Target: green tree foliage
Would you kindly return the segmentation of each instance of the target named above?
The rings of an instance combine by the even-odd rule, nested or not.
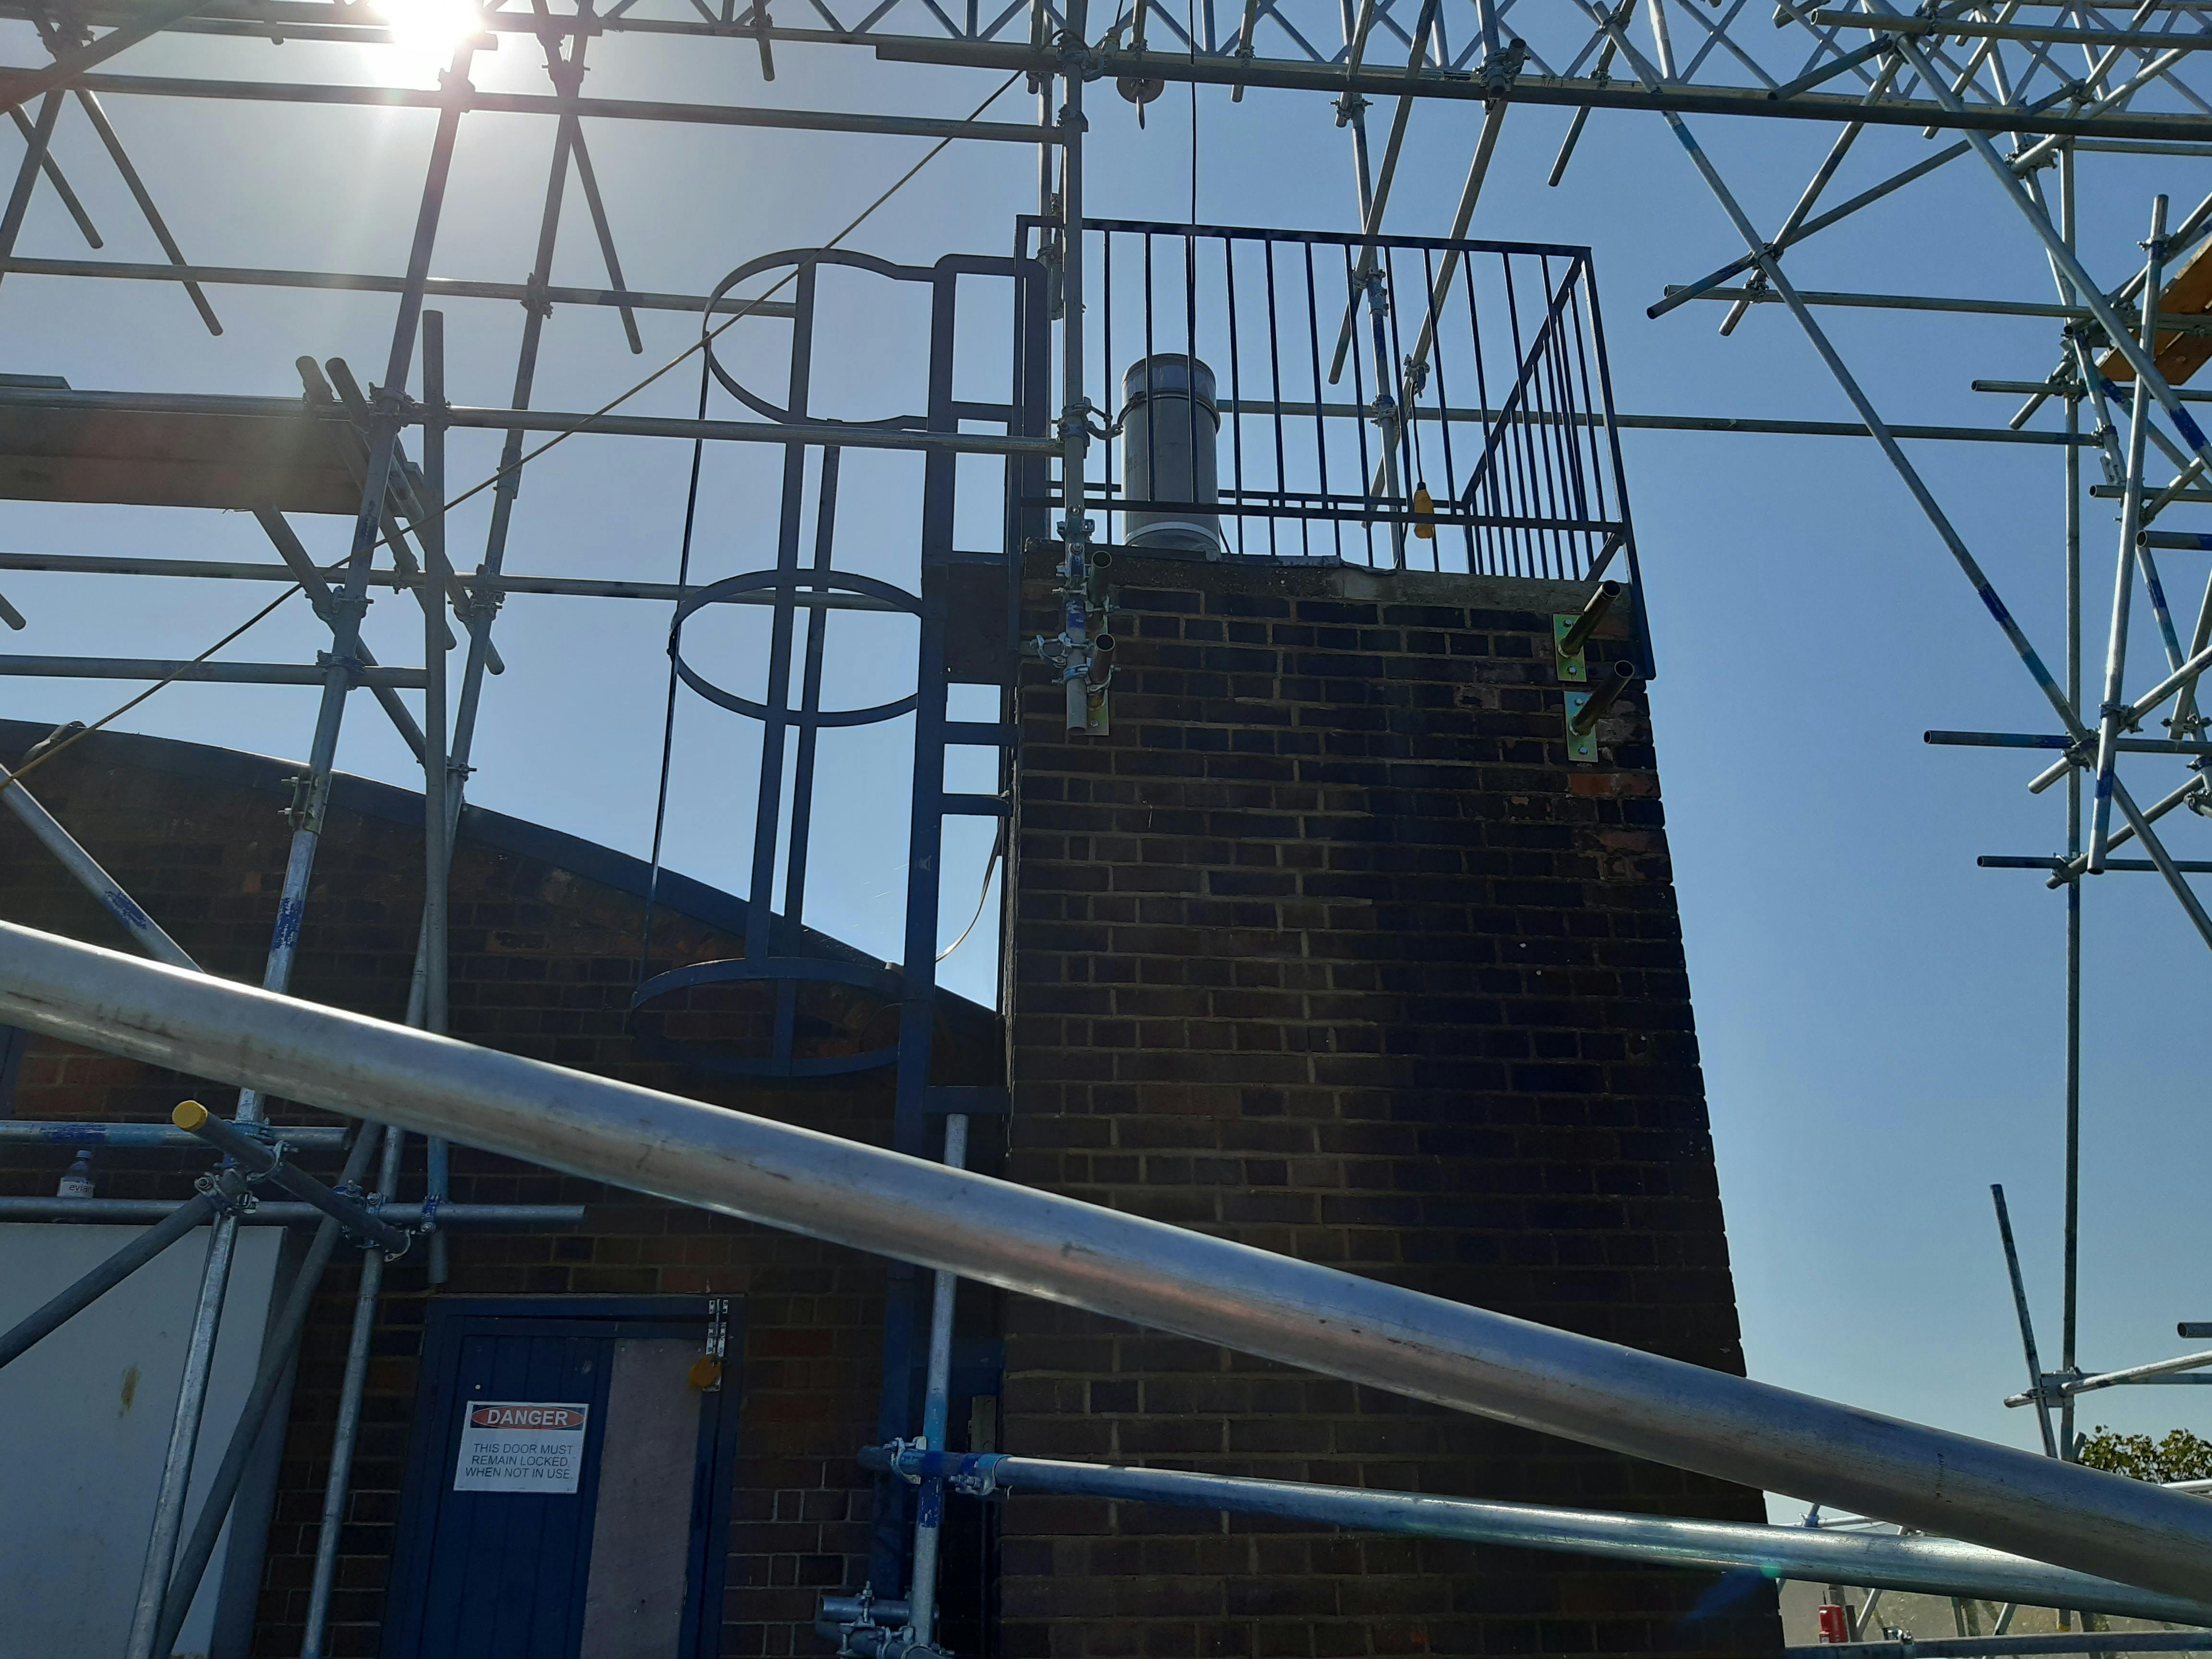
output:
[[[2156,1441],[2148,1435],[2120,1433],[2101,1425],[2081,1443],[2078,1461],[2088,1467],[2111,1471],[2145,1481],[2165,1482],[2212,1479],[2212,1443],[2186,1430],[2175,1429]]]

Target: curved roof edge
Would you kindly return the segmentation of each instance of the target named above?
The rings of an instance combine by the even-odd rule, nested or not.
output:
[[[198,778],[288,799],[305,763],[180,739],[105,730],[88,734],[76,748],[88,760]],[[471,804],[465,804],[458,830],[460,841],[543,862],[640,899],[646,896],[650,869],[647,861],[577,836]],[[746,899],[663,866],[654,894],[654,904],[725,932],[743,933],[750,907]],[[420,829],[425,811],[422,793],[348,773],[333,773],[331,805],[368,817]],[[773,947],[778,953],[866,964],[900,973],[900,963],[884,962],[834,937],[778,916],[772,919]],[[0,719],[0,753],[17,757],[54,728],[40,722]],[[939,991],[951,1017],[997,1020],[996,1012],[948,990]]]

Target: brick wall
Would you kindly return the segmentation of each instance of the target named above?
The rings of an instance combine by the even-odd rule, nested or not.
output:
[[[1463,1301],[1740,1373],[1738,1329],[1648,725],[1633,693],[1601,725],[1599,764],[1567,763],[1549,620],[1584,597],[1567,583],[1141,558],[1119,554],[1111,737],[1067,738],[1058,689],[1032,667],[1023,691],[1012,1176],[1021,1181]],[[1066,1498],[1015,1498],[1004,1522],[1005,1651],[1010,1656],[1232,1656],[1745,1651],[1779,1647],[1771,1591],[1565,1557]],[[1754,1492],[1028,1301],[1010,1301],[1005,1415],[1007,1450],[1285,1479],[1746,1520],[1764,1518]],[[1031,565],[1026,632],[1054,632],[1048,572]],[[1592,660],[1628,655],[1624,623],[1607,624]]]
[[[884,1273],[880,1260],[457,1148],[453,1195],[458,1201],[585,1204],[586,1222],[573,1233],[453,1232],[448,1294],[727,1295],[744,1298],[746,1340],[723,1652],[734,1656],[820,1652],[811,1629],[819,1592],[857,1587],[865,1575],[872,1494],[854,1454],[875,1437]],[[623,1017],[636,973],[643,906],[616,878],[635,877],[635,861],[471,808],[453,867],[452,1027],[464,1039],[881,1143],[889,1140],[889,1074],[799,1088],[707,1079],[689,1067],[638,1057]],[[258,984],[285,859],[288,765],[222,751],[101,733],[40,769],[32,781],[40,798],[174,937],[214,972]],[[384,1018],[404,1014],[421,899],[420,797],[341,779],[307,914],[295,992]],[[335,1656],[374,1654],[412,1411],[427,1284],[419,1250],[391,1267],[381,1306],[329,1646]],[[357,1271],[342,1252],[313,1310],[285,1445],[254,1651],[297,1654]],[[195,1086],[172,1073],[37,1040],[22,1064],[15,1115],[97,1121],[160,1120]],[[119,930],[9,816],[0,815],[0,918],[126,949]],[[654,967],[742,953],[742,905],[678,878],[665,884],[654,928]],[[103,1151],[95,1160],[101,1196],[179,1198],[205,1157]],[[947,1081],[995,1081],[1000,1050],[995,1018],[954,1001],[942,1034]],[[0,1146],[0,1193],[52,1196],[68,1151]],[[875,1015],[835,992],[811,1022],[821,1052],[884,1042]],[[726,1000],[687,1018],[738,1037],[760,1010]],[[4,723],[0,750],[12,762],[39,732]],[[337,1121],[277,1102],[279,1121]],[[419,1140],[401,1194],[420,1196]]]

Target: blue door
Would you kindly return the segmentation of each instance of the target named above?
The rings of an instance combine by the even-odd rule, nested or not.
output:
[[[385,1631],[385,1659],[715,1659],[718,1640],[737,1403],[720,1383],[730,1304],[696,1297],[453,1299],[432,1302]]]

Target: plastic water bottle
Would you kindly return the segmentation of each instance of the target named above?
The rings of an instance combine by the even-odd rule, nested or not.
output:
[[[90,1199],[95,1196],[95,1187],[90,1166],[91,1149],[78,1149],[74,1161],[59,1182],[57,1190],[57,1197],[64,1199]]]

